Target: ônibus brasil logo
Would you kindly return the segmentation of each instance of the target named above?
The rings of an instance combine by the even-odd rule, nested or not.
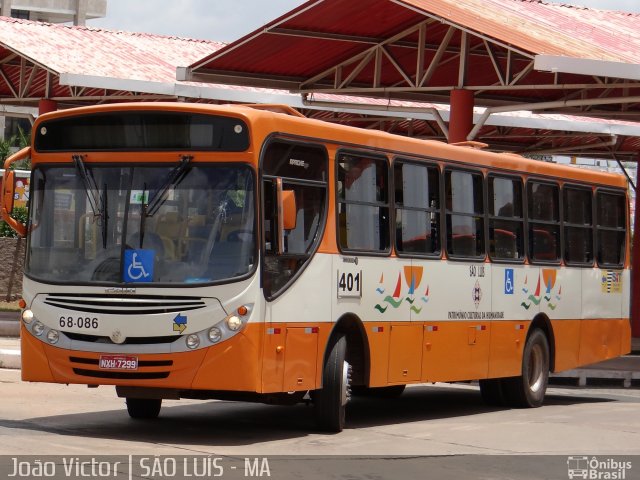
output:
[[[568,475],[569,479],[579,478],[587,480],[625,480],[627,477],[627,471],[632,469],[632,462],[610,458],[600,459],[594,456],[590,458],[587,456],[569,456],[567,460]]]

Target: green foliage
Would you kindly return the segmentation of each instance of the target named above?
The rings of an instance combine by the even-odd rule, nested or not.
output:
[[[23,207],[15,207],[10,215],[21,223],[26,224],[28,216],[27,208]],[[15,238],[19,235],[4,221],[0,219],[0,237]]]
[[[8,139],[0,139],[0,163],[4,163],[5,160],[14,153],[16,146],[20,149],[30,146],[30,133],[26,133],[22,128],[18,127],[18,134],[13,136]],[[27,170],[31,170],[31,161],[29,157],[12,165],[10,169]]]

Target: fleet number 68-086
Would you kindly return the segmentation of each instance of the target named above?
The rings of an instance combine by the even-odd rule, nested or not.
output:
[[[95,317],[83,317],[61,316],[59,320],[59,326],[62,328],[74,328],[83,329],[97,329],[99,326],[99,319]]]

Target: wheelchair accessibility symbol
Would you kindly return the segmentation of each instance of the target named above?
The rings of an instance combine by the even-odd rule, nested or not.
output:
[[[505,269],[504,292],[507,295],[513,295],[514,293],[514,270],[512,269]]]
[[[125,250],[124,265],[124,280],[126,283],[139,282],[153,282],[153,271],[155,254],[155,250],[141,250]]]

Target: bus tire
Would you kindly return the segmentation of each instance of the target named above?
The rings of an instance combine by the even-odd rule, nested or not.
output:
[[[162,399],[132,398],[127,397],[126,402],[127,410],[130,417],[134,419],[154,419],[158,417],[161,409]]]
[[[547,338],[542,330],[535,328],[528,337],[523,352],[521,376],[505,379],[505,395],[510,406],[522,408],[534,408],[542,405],[547,387],[549,374],[550,358],[550,351]]]
[[[366,387],[362,386],[352,387],[352,392],[353,396],[357,396],[377,398],[383,398],[388,399],[397,398],[402,395],[407,385],[391,385],[393,386],[375,387]]]
[[[347,345],[346,337],[340,336],[334,342],[328,355],[324,366],[322,388],[316,391],[314,397],[314,405],[317,425],[320,430],[337,433],[343,430],[345,423],[345,415],[346,405],[350,398],[351,366],[345,361]]]
[[[506,404],[504,392],[504,384],[503,379],[483,379],[479,381],[481,396],[484,403],[490,406],[503,406]]]

